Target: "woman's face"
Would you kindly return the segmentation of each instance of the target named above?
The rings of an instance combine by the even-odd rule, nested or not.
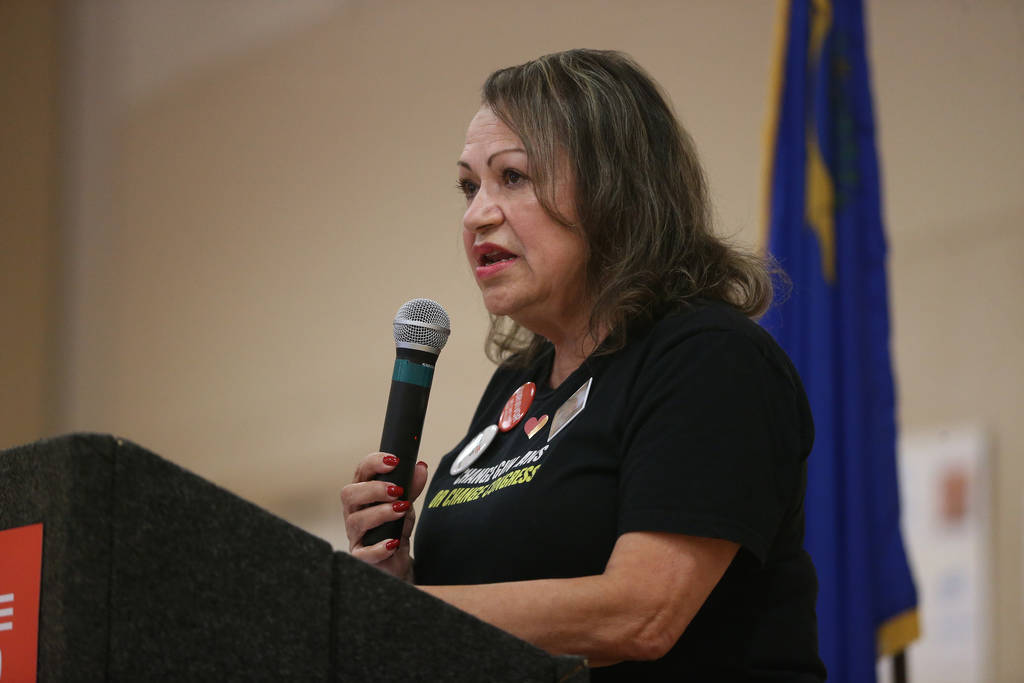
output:
[[[476,114],[468,127],[464,149],[458,162],[460,187],[466,196],[467,207],[463,220],[465,250],[489,313],[508,316],[531,331],[553,340],[576,329],[589,315],[589,307],[584,305],[584,270],[585,244],[578,228],[567,228],[550,217],[537,199],[528,158],[521,140],[485,105]],[[574,222],[573,182],[568,173],[556,180],[555,197],[556,210]]]

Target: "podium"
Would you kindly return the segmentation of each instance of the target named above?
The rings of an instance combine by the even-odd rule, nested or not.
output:
[[[37,663],[38,681],[397,681],[589,682],[589,672],[580,658],[553,656],[351,557],[273,515],[130,442],[110,436],[77,434],[48,440],[0,452],[0,532],[42,522],[43,532]],[[0,683],[8,682],[0,669]]]

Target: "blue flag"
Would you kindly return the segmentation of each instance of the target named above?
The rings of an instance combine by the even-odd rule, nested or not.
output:
[[[791,295],[761,320],[797,365],[807,391],[816,424],[816,439],[808,465],[805,545],[815,563],[819,579],[818,617],[820,652],[834,683],[875,682],[876,658],[904,649],[917,635],[916,593],[901,540],[895,456],[896,438],[894,387],[890,361],[885,242],[861,0],[782,0],[777,61],[776,106],[768,132],[768,247],[792,281]]]

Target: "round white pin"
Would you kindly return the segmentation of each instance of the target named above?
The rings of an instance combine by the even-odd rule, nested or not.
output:
[[[465,446],[453,462],[450,468],[450,474],[454,476],[459,474],[465,470],[476,461],[481,454],[489,447],[498,431],[498,425],[490,425],[483,430]]]

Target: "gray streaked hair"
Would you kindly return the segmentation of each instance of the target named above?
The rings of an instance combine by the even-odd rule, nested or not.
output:
[[[586,244],[585,291],[590,306],[590,334],[596,339],[600,329],[608,334],[595,353],[610,353],[625,345],[631,327],[650,322],[701,299],[723,301],[750,317],[761,315],[772,301],[774,263],[764,257],[738,250],[714,234],[706,180],[693,143],[655,81],[629,57],[621,52],[578,49],[546,55],[521,65],[501,69],[490,75],[482,87],[482,102],[522,140],[527,153],[535,194],[548,214],[567,229],[580,230]],[[529,363],[543,347],[545,340],[504,317],[493,316],[487,342],[488,356],[496,362]],[[568,168],[575,182],[575,224],[555,209],[556,175]]]

